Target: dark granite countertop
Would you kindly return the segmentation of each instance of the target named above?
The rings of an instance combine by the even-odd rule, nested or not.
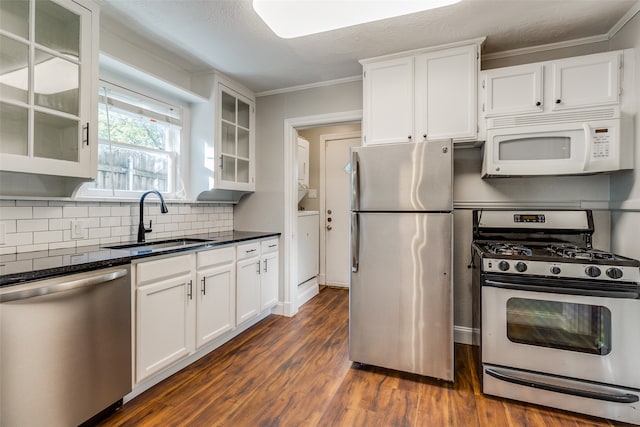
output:
[[[134,260],[173,253],[201,250],[245,241],[280,236],[280,232],[261,232],[239,231],[235,231],[184,236],[184,238],[215,239],[201,244],[153,252],[127,249],[109,249],[102,246],[89,246],[66,249],[61,249],[0,255],[0,287],[8,286],[36,280],[120,265],[127,264]],[[110,244],[104,246],[113,246],[118,244]]]

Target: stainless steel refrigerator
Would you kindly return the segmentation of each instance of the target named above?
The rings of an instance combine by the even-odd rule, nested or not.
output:
[[[419,142],[353,148],[351,154],[351,262],[349,316],[349,356],[351,361],[453,381],[454,375],[452,287],[452,239],[453,235],[452,186],[453,153],[451,140]]]

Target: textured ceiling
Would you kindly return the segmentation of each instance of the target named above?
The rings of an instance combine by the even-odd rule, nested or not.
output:
[[[361,73],[360,59],[487,36],[483,54],[492,53],[607,34],[628,11],[638,9],[637,0],[463,0],[457,4],[434,10],[294,39],[279,39],[253,11],[250,0],[101,0],[102,13],[110,22],[125,26],[144,39],[138,42],[169,53],[180,60],[180,68],[193,72],[214,68],[236,79],[256,92],[260,92],[355,76]]]

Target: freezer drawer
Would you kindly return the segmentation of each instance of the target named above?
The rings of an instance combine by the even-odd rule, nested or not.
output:
[[[453,321],[452,298],[452,213],[352,213],[352,268],[350,289],[349,355],[351,360],[364,363],[453,381]]]

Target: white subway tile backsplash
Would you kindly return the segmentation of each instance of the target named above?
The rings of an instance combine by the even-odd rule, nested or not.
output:
[[[111,214],[111,208],[107,206],[90,206],[89,209],[89,216],[92,217],[101,217],[110,216]]]
[[[71,219],[50,219],[49,222],[49,230],[70,230],[71,228]]]
[[[63,233],[61,229],[57,231],[51,231],[33,232],[33,243],[36,244],[59,242],[63,241]]]
[[[6,236],[6,243],[5,241],[6,246],[16,246],[29,245],[33,244],[33,233],[27,232],[21,233],[7,233]]]
[[[32,219],[33,209],[34,208],[30,207],[2,206],[4,207],[0,207],[0,220],[23,219]]]
[[[16,223],[17,228],[16,229],[17,232],[26,232],[45,231],[49,231],[49,221],[46,219],[37,219],[35,220],[17,220]]]
[[[62,213],[63,211],[61,206],[50,206],[46,207],[33,207],[33,218],[62,218]]]
[[[0,222],[3,226],[6,234],[5,244],[0,247],[0,254],[19,254],[27,252],[60,249],[72,249],[76,247],[111,244],[136,241],[139,218],[139,204],[135,202],[84,202],[56,201],[0,200]],[[149,220],[153,221],[153,232],[147,234],[147,240],[180,237],[189,235],[233,230],[233,207],[215,204],[199,204],[195,205],[171,203],[167,214],[160,214],[159,203],[152,201],[145,208],[145,225],[149,227]],[[79,221],[85,230],[84,238],[71,239],[71,229],[72,221]]]
[[[88,206],[64,206],[63,209],[63,217],[67,218],[72,217],[78,218],[81,217],[88,217]]]
[[[46,244],[29,245],[19,246],[17,248],[17,252],[20,253],[38,251],[44,251],[48,250],[48,244],[44,243]]]
[[[119,226],[121,225],[121,221],[120,217],[101,217],[100,220],[100,227],[114,227]]]
[[[109,237],[111,236],[111,232],[110,228],[91,228],[87,231],[89,231],[88,235],[89,239],[99,239]]]

